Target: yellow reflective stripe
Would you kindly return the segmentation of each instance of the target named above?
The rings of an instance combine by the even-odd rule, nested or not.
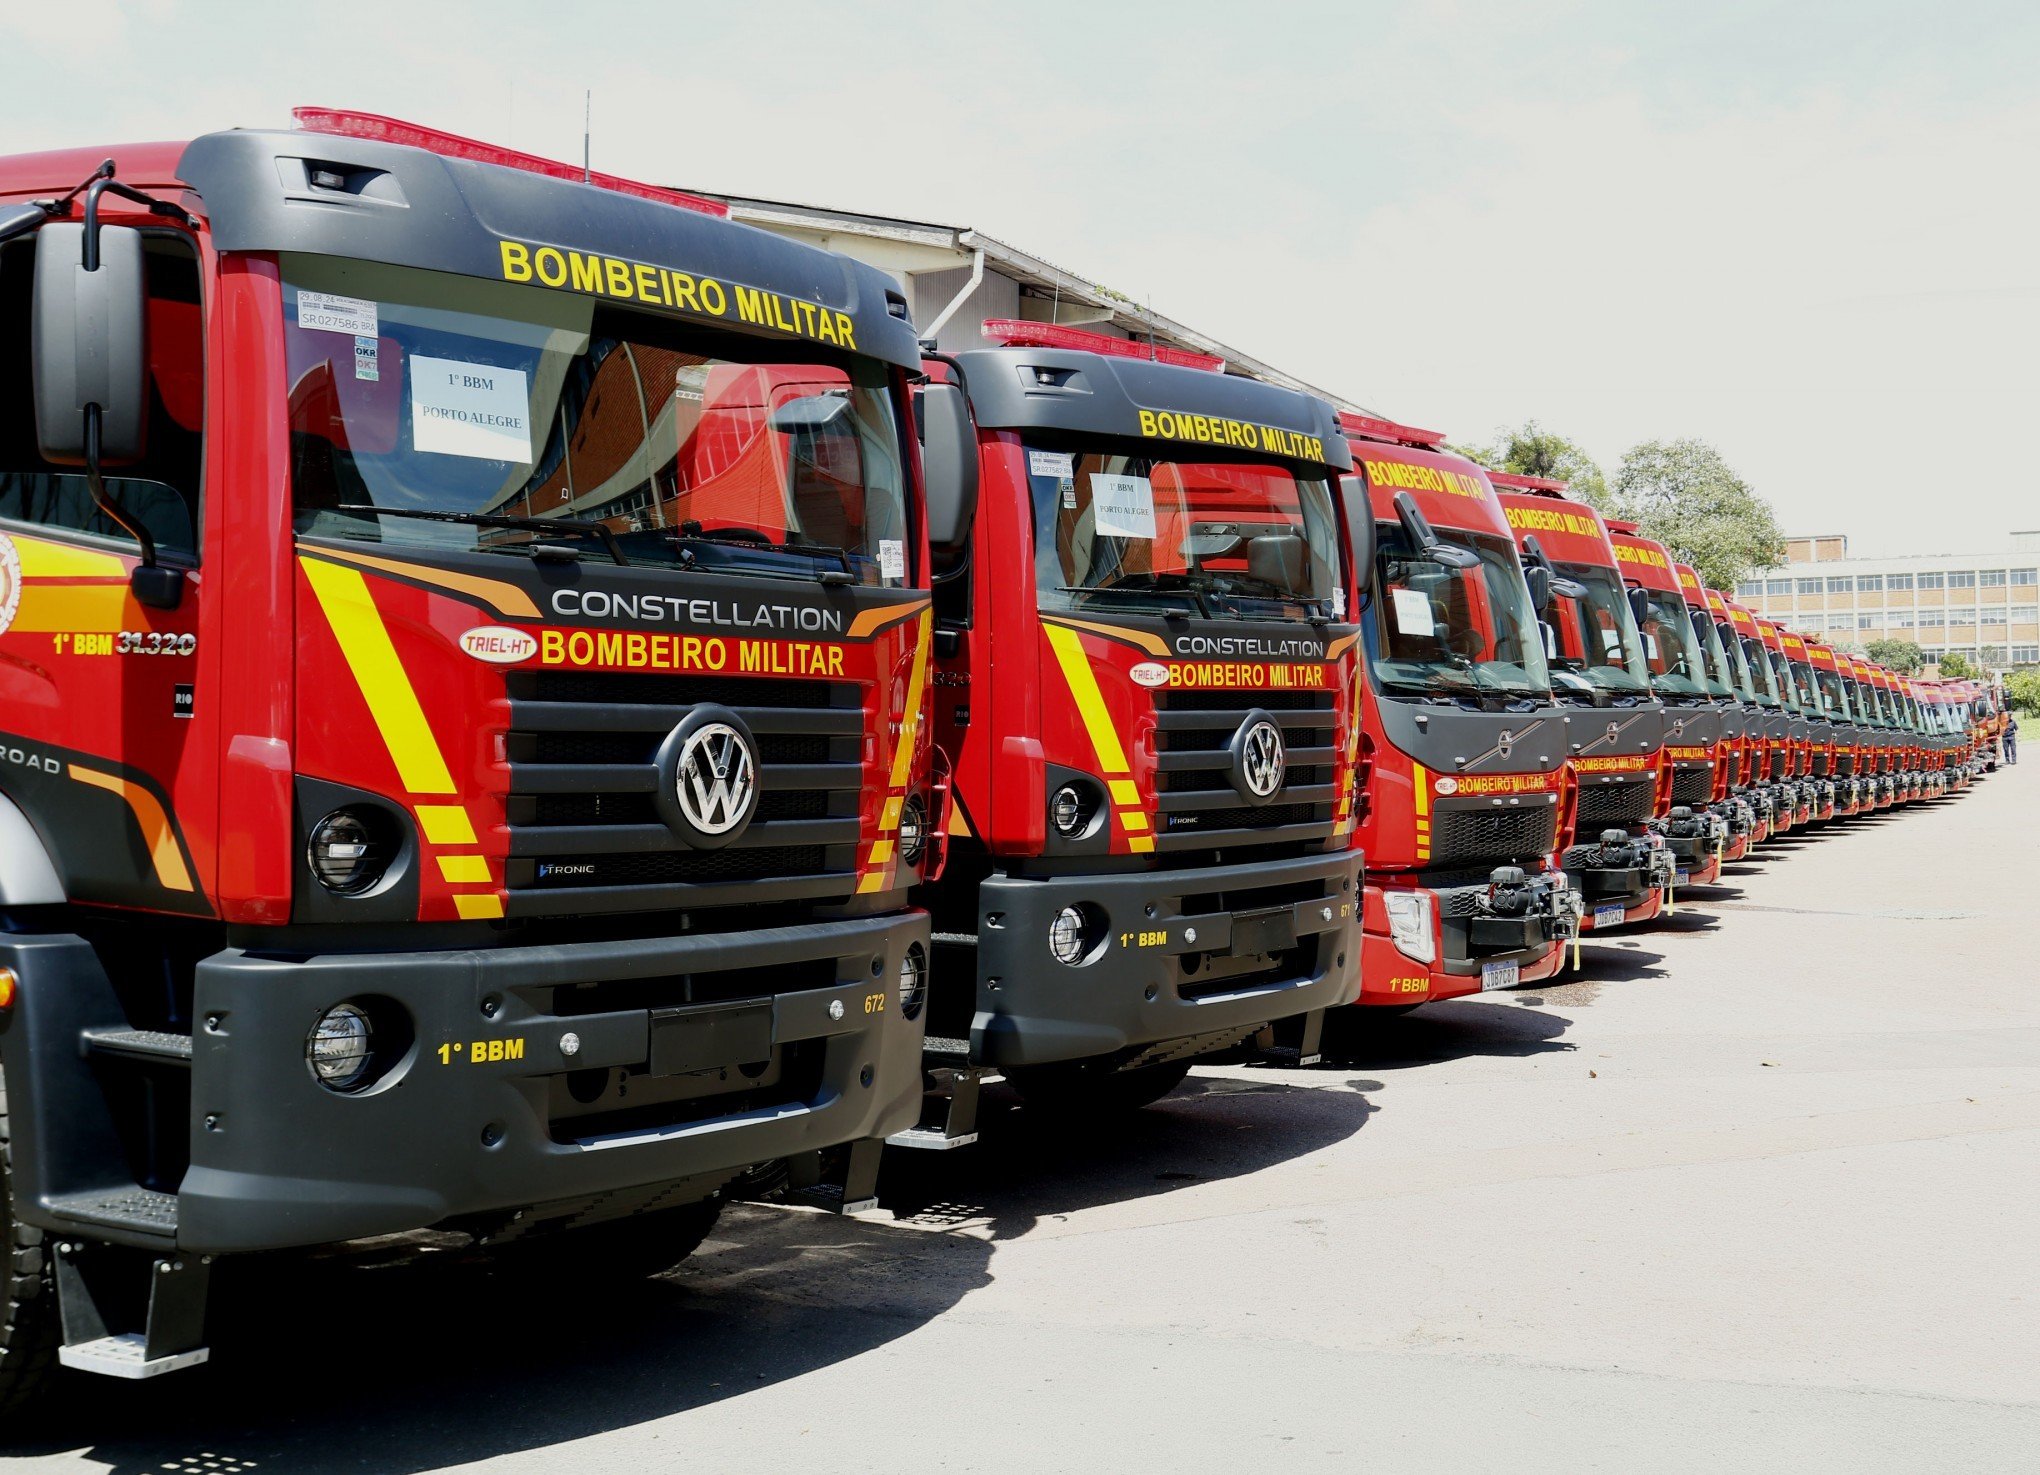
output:
[[[1111,779],[1108,784],[1113,802],[1123,806],[1137,806],[1142,802],[1138,788],[1130,779]]]
[[[1129,832],[1143,832],[1149,830],[1149,821],[1145,813],[1137,810],[1124,810],[1119,812],[1119,818],[1124,829]]]
[[[465,807],[458,805],[419,804],[415,810],[428,842],[437,845],[472,845],[478,842]]]
[[[299,561],[331,627],[407,790],[413,793],[453,794],[455,786],[414,691],[360,571],[307,557]]]
[[[501,896],[491,893],[477,894],[456,894],[453,899],[459,916],[466,920],[502,918],[504,914]]]
[[[21,574],[26,578],[63,577],[86,577],[126,579],[129,568],[122,558],[114,554],[84,549],[14,534],[12,540],[19,559]]]
[[[1076,632],[1061,625],[1045,622],[1043,628],[1077,706],[1103,771],[1107,775],[1125,775],[1128,765],[1117,734],[1113,728],[1088,658]]]
[[[442,855],[437,857],[438,866],[444,880],[450,883],[488,883],[492,880],[486,858],[480,855],[466,854],[462,855]]]
[[[1151,836],[1130,835],[1126,840],[1131,851],[1137,853],[1148,853],[1153,851],[1155,842]]]
[[[894,795],[887,799],[882,811],[880,822],[880,831],[889,831],[897,827],[903,810],[904,798],[900,795]]]
[[[857,888],[857,894],[866,894],[878,892],[884,889],[886,882],[885,874],[880,871],[870,871],[859,882]]]
[[[889,787],[894,790],[903,790],[909,780],[925,686],[931,644],[932,610],[924,610],[920,617],[917,645],[898,746],[895,752]],[[897,810],[892,815],[893,822],[897,823]]]
[[[881,865],[891,859],[895,843],[891,838],[884,838],[874,842],[867,864],[873,866]]]
[[[1429,776],[1424,766],[1416,763],[1413,768],[1415,811],[1418,816],[1427,816],[1430,810],[1430,801]]]

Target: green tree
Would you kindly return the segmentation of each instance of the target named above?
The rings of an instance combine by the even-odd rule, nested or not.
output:
[[[2012,672],[2006,677],[2005,688],[2012,705],[2019,714],[2031,717],[2040,717],[2040,669],[2029,668]]]
[[[1925,665],[1925,654],[1922,648],[1914,642],[1891,638],[1869,641],[1866,648],[1868,659],[1900,674],[1909,675],[1918,673]]]
[[[1714,446],[1689,438],[1665,442],[1649,441],[1631,448],[1623,457],[1611,498],[1614,515],[1637,522],[1646,535],[1666,544],[1680,561],[1693,565],[1708,586],[1729,591],[1750,572],[1782,565],[1785,555],[1784,537],[1770,504],[1737,475]]]
[[[1568,482],[1570,494],[1605,512],[1608,507],[1608,489],[1603,470],[1590,454],[1574,442],[1561,435],[1545,430],[1533,418],[1517,428],[1498,432],[1493,445],[1478,450],[1474,458],[1491,467],[1518,474],[1552,478]]]
[[[1940,679],[1969,679],[1981,674],[1966,657],[1959,652],[1951,651],[1940,657],[1936,664]]]

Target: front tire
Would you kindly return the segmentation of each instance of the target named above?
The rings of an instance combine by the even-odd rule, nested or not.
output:
[[[0,1250],[5,1256],[0,1262],[0,1424],[11,1425],[17,1415],[43,1392],[58,1364],[60,1325],[56,1294],[43,1230],[22,1224],[15,1215],[9,1128],[4,1083],[0,1083]]]

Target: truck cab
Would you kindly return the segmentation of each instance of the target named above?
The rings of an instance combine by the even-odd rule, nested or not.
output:
[[[1726,676],[1736,704],[1738,720],[1735,737],[1725,745],[1724,761],[1717,773],[1716,807],[1729,825],[1722,857],[1724,864],[1741,860],[1768,832],[1754,797],[1758,756],[1767,714],[1760,702],[1746,652],[1738,635],[1726,595],[1712,588],[1703,588],[1705,615],[1712,625],[1726,664]]]
[[[1826,786],[1820,818],[1828,819],[1854,811],[1845,805],[1851,794],[1857,751],[1862,739],[1862,715],[1842,671],[1842,660],[1827,641],[1808,635],[1805,642],[1826,720],[1823,745],[1816,754],[1816,772]]]
[[[1789,809],[1781,790],[1785,761],[1786,735],[1790,715],[1754,613],[1735,599],[1723,596],[1722,601],[1728,612],[1729,628],[1747,676],[1757,715],[1748,726],[1747,798],[1756,814],[1751,843],[1762,844],[1789,822]]]
[[[1673,874],[1672,855],[1652,828],[1662,761],[1663,706],[1652,690],[1648,662],[1613,547],[1596,509],[1564,495],[1564,484],[1550,479],[1489,471],[1491,481],[1528,568],[1540,569],[1542,640],[1556,698],[1567,707],[1568,742],[1558,847],[1562,869],[1583,897],[1582,932],[1600,932],[1650,921],[1658,915]]]
[[[1564,965],[1565,941],[1577,935],[1581,898],[1556,861],[1571,711],[1554,697],[1537,614],[1508,523],[1483,468],[1442,448],[1443,434],[1352,413],[1340,418],[1356,461],[1345,503],[1356,549],[1372,545],[1373,557],[1357,564],[1355,587],[1368,654],[1362,696],[1360,843],[1368,858],[1361,1004],[1396,1008],[1551,977]]]
[[[0,160],[0,563],[20,576],[0,627],[0,875],[0,1034],[12,1162],[0,1232],[11,1237],[10,1316],[39,1318],[65,1365],[138,1378],[203,1361],[204,1286],[214,1257],[436,1229],[489,1254],[546,1253],[664,1269],[701,1239],[732,1182],[764,1163],[819,1178],[823,1151],[849,1146],[843,1202],[869,1199],[880,1141],[917,1113],[929,922],[907,899],[920,860],[898,838],[900,808],[929,803],[929,743],[919,715],[933,636],[909,386],[920,356],[902,298],[877,271],[728,222],[719,205],[363,115],[314,114],[300,128]],[[34,1382],[37,1339],[15,1337],[0,1354],[7,1389]]]
[[[1259,381],[1150,359],[1139,344],[1061,329],[1048,347],[1014,324],[1007,345],[930,360],[920,403],[935,515],[937,657],[932,688],[936,739],[951,771],[946,867],[920,894],[937,919],[928,1062],[952,1088],[944,1124],[901,1145],[950,1145],[971,1135],[954,1089],[998,1071],[1035,1107],[1055,1111],[1139,1105],[1174,1088],[1196,1055],[1236,1044],[1275,1023],[1351,1001],[1357,985],[1361,856],[1353,849],[1359,649],[1335,486],[1352,461],[1327,403]]]

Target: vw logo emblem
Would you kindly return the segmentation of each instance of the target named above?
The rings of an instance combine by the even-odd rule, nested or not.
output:
[[[717,848],[736,838],[755,813],[761,775],[754,741],[739,717],[720,707],[701,707],[672,731],[661,745],[657,761],[663,778],[655,799],[665,818],[684,840],[699,848]]]
[[[1268,713],[1257,710],[1248,714],[1230,744],[1234,761],[1234,786],[1249,804],[1265,804],[1282,788],[1286,771],[1286,751],[1280,727]]]

